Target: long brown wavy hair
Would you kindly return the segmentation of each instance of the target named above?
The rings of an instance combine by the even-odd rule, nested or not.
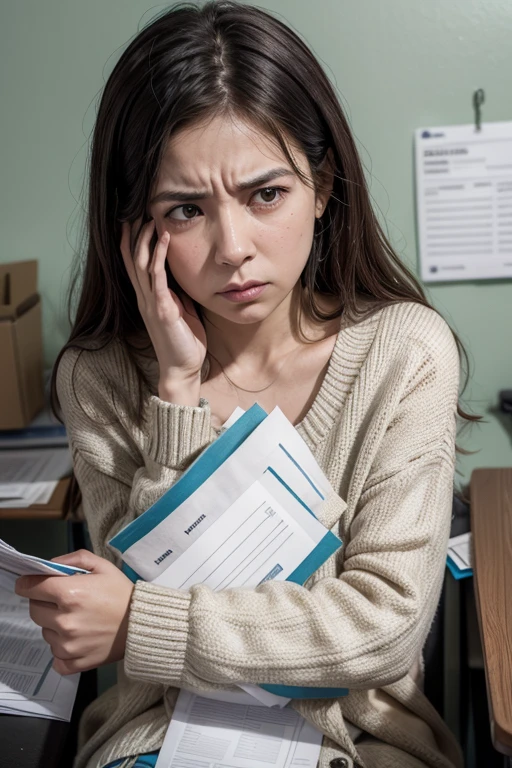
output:
[[[141,228],[149,219],[147,204],[170,136],[183,127],[205,118],[228,113],[242,117],[273,137],[300,178],[307,183],[288,149],[290,140],[305,153],[315,188],[323,184],[322,164],[328,153],[334,167],[333,189],[301,279],[304,288],[301,309],[311,320],[326,321],[343,313],[356,321],[360,315],[360,296],[369,299],[374,311],[389,303],[411,301],[430,306],[418,281],[400,260],[387,239],[374,213],[358,152],[339,100],[323,69],[305,43],[281,21],[255,7],[220,0],[200,6],[182,2],[162,12],[135,36],[119,59],[104,88],[97,113],[88,168],[88,202],[84,232],[84,251],[71,285],[69,300],[70,314],[76,305],[70,337],[55,363],[52,381],[53,404],[58,411],[55,381],[59,359],[68,347],[101,347],[118,338],[130,348],[129,338],[146,332],[120,251],[121,222],[142,219]],[[314,295],[318,293],[338,298],[337,309],[330,315],[322,311]],[[142,385],[134,412],[140,413]],[[466,353],[457,338],[460,353],[467,366]],[[476,419],[459,408],[459,414],[471,420]],[[145,374],[138,368],[141,385]]]

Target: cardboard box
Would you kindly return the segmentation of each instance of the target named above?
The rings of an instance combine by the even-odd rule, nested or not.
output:
[[[41,309],[40,297],[37,291],[37,261],[25,261],[0,265],[0,429],[14,429],[26,427],[44,404],[42,338]]]

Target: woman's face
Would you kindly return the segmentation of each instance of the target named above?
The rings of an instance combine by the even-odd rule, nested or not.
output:
[[[173,276],[184,291],[204,308],[206,316],[222,318],[236,323],[249,324],[262,321],[284,302],[289,302],[310,253],[315,219],[323,213],[328,195],[322,198],[300,180],[280,150],[271,139],[249,124],[229,117],[219,117],[179,131],[169,142],[149,206],[149,213],[155,220],[159,236],[166,230],[171,234],[167,258]],[[292,150],[297,165],[310,177],[307,159],[301,151]]]

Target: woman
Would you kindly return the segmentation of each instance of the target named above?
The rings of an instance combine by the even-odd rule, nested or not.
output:
[[[141,31],[124,52],[105,86],[95,128],[90,169],[87,258],[72,335],[56,366],[56,389],[69,434],[76,475],[95,553],[79,552],[60,559],[92,570],[88,577],[21,579],[17,590],[31,599],[31,612],[53,650],[56,670],[66,674],[118,660],[118,684],[90,706],[83,719],[76,768],[151,763],[162,742],[180,686],[198,691],[251,683],[349,687],[350,695],[341,699],[294,700],[293,706],[325,735],[319,765],[408,768],[461,766],[458,745],[421,691],[421,651],[437,606],[443,577],[452,499],[459,360],[454,338],[388,244],[374,216],[354,141],[333,89],[312,53],[289,28],[257,8],[223,2],[172,8]],[[157,500],[215,435],[237,405],[247,410],[256,400],[268,411],[278,404],[309,446],[338,494],[324,516],[345,547],[319,570],[306,586],[268,582],[253,590],[214,592],[200,585],[187,593],[142,582],[131,585],[108,539]]]

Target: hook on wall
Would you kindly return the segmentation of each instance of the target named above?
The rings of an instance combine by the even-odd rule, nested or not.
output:
[[[473,97],[473,106],[475,114],[475,130],[480,132],[481,128],[481,107],[485,100],[485,94],[484,90],[480,88],[474,92]]]

